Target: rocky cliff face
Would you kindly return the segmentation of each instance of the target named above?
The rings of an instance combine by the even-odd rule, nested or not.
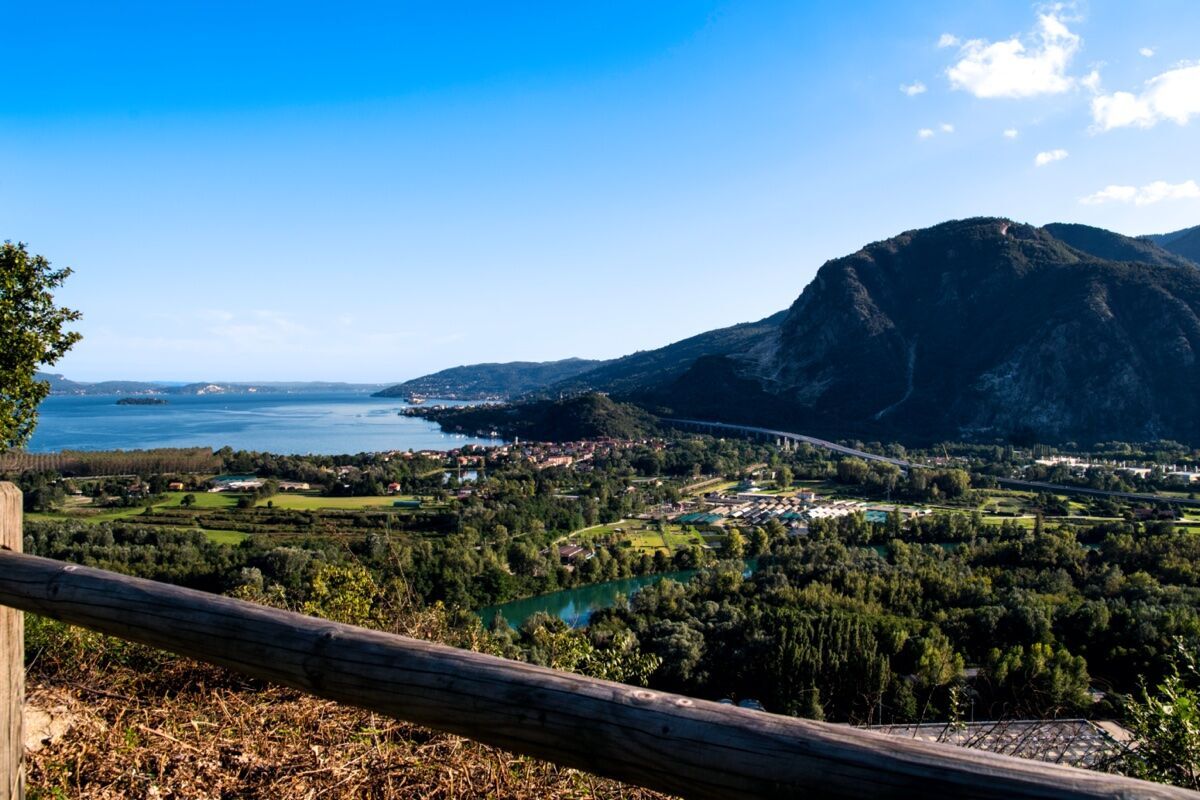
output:
[[[952,222],[894,237],[824,265],[778,326],[740,353],[700,359],[684,375],[664,385],[643,387],[641,397],[673,411],[784,425],[839,435],[915,438],[1122,439],[1172,438],[1200,441],[1200,373],[1195,360],[1200,347],[1200,270],[1103,260],[1068,245],[1041,228],[990,218]]]

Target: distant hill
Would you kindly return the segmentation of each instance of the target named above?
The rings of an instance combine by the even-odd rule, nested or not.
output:
[[[417,396],[467,400],[508,399],[540,390],[573,377],[607,363],[602,361],[571,358],[553,362],[526,362],[486,363],[454,367],[386,388],[375,395],[381,397],[400,397]]]
[[[50,383],[50,394],[55,395],[69,394],[84,395],[108,395],[161,393],[167,389],[161,384],[146,382],[127,381],[81,382],[68,379],[62,375],[37,372],[36,379]]]
[[[417,413],[436,422],[447,431],[487,435],[494,431],[508,438],[544,441],[570,441],[599,438],[637,439],[655,435],[659,429],[654,417],[635,405],[616,402],[601,393],[587,393],[563,399],[529,401],[517,404],[428,409]]]
[[[358,384],[331,382],[194,383],[186,384],[131,381],[80,382],[67,379],[63,375],[38,372],[36,376],[38,380],[49,382],[51,395],[177,395],[279,393],[334,393],[341,392],[365,394],[378,390],[382,384]]]
[[[1189,259],[1194,262],[1200,263],[1200,225],[1175,232],[1144,237],[1171,252]]]
[[[1043,226],[1045,230],[1057,239],[1087,254],[1109,261],[1126,261],[1185,268],[1200,268],[1195,261],[1164,248],[1151,239],[1127,237],[1104,229],[1078,224],[1053,223]]]
[[[53,394],[60,394],[73,393],[73,390],[82,385],[66,378],[61,374],[55,374],[40,372],[35,372],[35,379],[50,384],[50,392]]]
[[[644,387],[675,379],[692,367],[698,359],[709,356],[721,356],[744,352],[775,332],[786,315],[784,310],[757,322],[744,323],[703,333],[653,350],[639,352],[613,360],[584,373],[548,386],[549,393],[580,391],[596,389],[618,394],[636,394]]]

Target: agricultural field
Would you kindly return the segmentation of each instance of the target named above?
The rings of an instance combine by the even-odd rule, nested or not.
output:
[[[409,496],[374,497],[323,497],[312,494],[279,494],[250,508],[238,508],[238,502],[245,496],[239,493],[170,492],[161,500],[150,505],[107,509],[91,507],[90,498],[70,497],[66,506],[55,512],[26,514],[29,521],[72,521],[88,523],[121,522],[179,530],[199,530],[216,542],[236,544],[251,534],[282,535],[361,535],[373,531],[404,531],[420,535],[437,531],[437,519],[448,507],[444,504],[426,504],[420,509],[393,508],[394,501],[417,499]],[[182,501],[189,493],[194,498],[190,506],[184,506]]]
[[[147,506],[137,506],[113,508],[94,507],[90,497],[70,497],[62,509],[54,512],[30,512],[25,515],[29,520],[69,520],[96,523],[117,521],[145,513]],[[168,492],[164,500],[149,507],[153,511],[180,508],[184,497],[190,493],[194,498],[193,509],[224,509],[236,507],[237,496],[223,493],[193,492]]]
[[[342,497],[332,497],[306,492],[281,492],[258,502],[258,507],[266,507],[269,503],[272,508],[296,510],[311,510],[328,509],[349,510],[391,508],[395,501],[410,501],[420,499],[409,495]]]

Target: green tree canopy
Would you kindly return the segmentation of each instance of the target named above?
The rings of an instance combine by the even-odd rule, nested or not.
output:
[[[67,324],[80,318],[78,312],[56,305],[52,293],[70,273],[69,269],[53,269],[45,257],[29,254],[24,244],[7,242],[0,246],[0,452],[23,445],[31,436],[37,420],[37,406],[49,393],[49,384],[36,379],[37,366],[55,364],[79,338],[79,333],[63,330]]]

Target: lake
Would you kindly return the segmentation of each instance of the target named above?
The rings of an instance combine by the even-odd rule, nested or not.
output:
[[[394,450],[450,450],[469,444],[496,444],[500,441],[443,433],[438,426],[423,419],[398,415],[409,404],[397,398],[377,398],[355,393],[255,394],[168,395],[166,405],[117,405],[118,396],[51,396],[39,408],[40,420],[28,448],[30,452],[51,452],[65,449],[80,450],[138,449],[197,446],[267,451],[282,454],[342,454]],[[451,406],[455,401],[435,401]]]

